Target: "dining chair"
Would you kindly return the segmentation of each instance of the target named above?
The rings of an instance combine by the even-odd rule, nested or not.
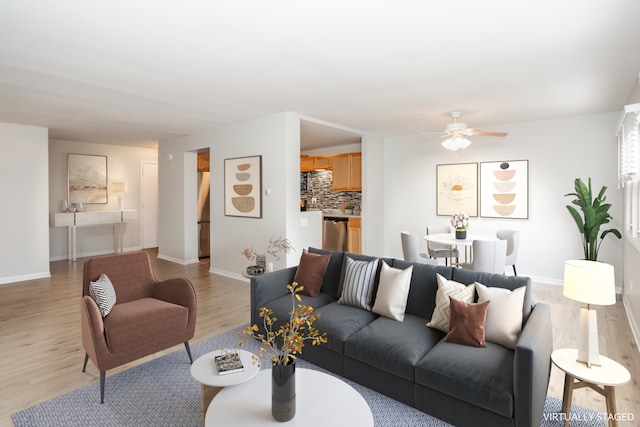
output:
[[[437,265],[437,260],[430,258],[427,254],[419,252],[419,242],[420,240],[419,235],[404,231],[401,234],[401,238],[403,253],[404,260],[408,262],[415,262],[427,264]]]
[[[493,273],[504,274],[507,245],[507,240],[494,239],[496,240],[474,240],[472,246],[473,258],[471,263],[464,263],[460,264],[461,267],[466,269]]]
[[[502,230],[497,230],[496,234],[498,239],[505,240],[507,241],[507,247],[506,254],[505,267],[511,265],[513,269],[514,275],[517,276],[516,265],[515,266],[518,253],[518,249],[520,240],[520,232],[516,230],[500,229]]]
[[[458,248],[451,249],[448,245],[435,243],[431,242],[427,242],[427,249],[428,253],[431,258],[445,258],[445,265],[448,265],[448,261],[450,257],[455,257],[457,262],[459,255]],[[447,225],[430,225],[426,227],[426,234],[449,234],[453,232],[452,226]]]

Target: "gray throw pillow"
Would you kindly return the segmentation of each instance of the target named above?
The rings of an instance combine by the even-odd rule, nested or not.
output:
[[[344,280],[341,296],[338,303],[348,305],[371,311],[371,303],[375,277],[379,260],[367,261],[357,261],[347,256],[345,260],[346,264]]]

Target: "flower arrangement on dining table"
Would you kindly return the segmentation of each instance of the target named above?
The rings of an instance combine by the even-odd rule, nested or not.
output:
[[[469,218],[470,218],[468,214],[464,212],[457,212],[452,215],[451,220],[451,224],[456,230],[460,231],[467,230],[469,226]]]
[[[276,260],[280,260],[281,254],[283,252],[287,254],[292,250],[295,250],[289,240],[285,238],[274,238],[272,237],[269,241],[266,251],[266,254],[273,256]],[[240,253],[245,258],[250,261],[256,260],[259,254],[251,244]]]
[[[262,356],[267,352],[273,365],[287,365],[295,361],[297,355],[302,353],[305,342],[309,341],[313,345],[319,345],[327,342],[327,332],[322,333],[311,325],[322,313],[316,313],[313,307],[295,303],[302,302],[299,294],[304,288],[296,282],[286,285],[292,299],[292,309],[288,321],[283,323],[274,330],[277,320],[273,315],[273,310],[261,306],[259,315],[263,320],[263,326],[265,333],[260,333],[258,326],[254,324],[238,332],[240,346],[250,338],[255,338],[261,341],[262,345],[258,355]]]

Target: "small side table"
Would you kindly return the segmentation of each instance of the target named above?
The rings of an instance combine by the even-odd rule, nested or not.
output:
[[[240,372],[223,375],[218,375],[217,369],[214,360],[215,356],[222,354],[222,350],[216,350],[200,357],[192,364],[190,369],[192,377],[198,381],[201,385],[201,421],[203,426],[204,423],[206,411],[211,401],[223,387],[231,386],[245,382],[257,375],[260,370],[260,365],[255,361],[257,356],[248,351],[240,349],[239,351],[244,370]]]
[[[618,425],[615,415],[616,411],[615,394],[614,387],[630,382],[630,373],[624,366],[609,358],[600,355],[600,366],[593,366],[589,367],[584,363],[577,361],[577,349],[560,349],[554,351],[551,356],[553,363],[560,369],[565,372],[565,378],[562,407],[562,412],[566,413],[565,427],[569,425],[572,396],[574,389],[585,387],[589,387],[605,397],[607,409],[609,416],[609,425],[614,426]]]

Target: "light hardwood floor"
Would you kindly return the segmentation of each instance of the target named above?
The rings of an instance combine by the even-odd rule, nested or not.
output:
[[[90,362],[85,373],[81,372],[84,354],[80,336],[80,302],[83,258],[76,262],[58,261],[51,263],[52,278],[0,285],[0,426],[13,426],[10,414],[99,380],[99,373]],[[196,334],[193,343],[249,322],[249,284],[210,273],[208,262],[184,266],[155,258],[157,253],[151,249],[150,254],[155,275],[159,279],[174,277],[186,277],[193,283],[197,293],[198,307]],[[640,391],[636,382],[640,371],[640,354],[634,343],[621,301],[614,306],[598,307],[601,353],[625,365],[631,373],[633,381],[616,389],[618,412],[635,414],[635,423],[640,423]],[[580,306],[562,296],[562,287],[535,283],[533,293],[535,300],[551,304],[554,339],[554,348],[575,347],[577,343],[577,318]],[[605,412],[604,398],[591,389],[579,389],[574,394],[574,402],[600,412]],[[561,399],[564,377],[558,369],[553,366],[548,394]],[[176,350],[184,351],[182,346],[177,346],[107,372],[107,391],[109,376]]]

